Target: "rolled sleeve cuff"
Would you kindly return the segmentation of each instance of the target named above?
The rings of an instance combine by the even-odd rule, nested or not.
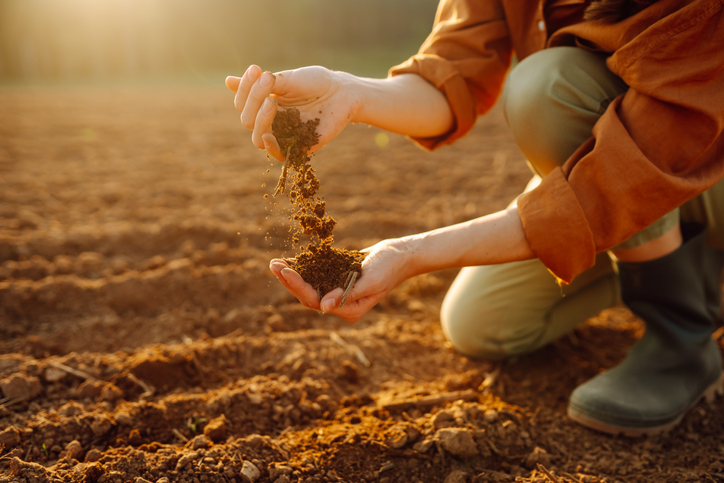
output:
[[[407,73],[418,74],[440,90],[446,97],[452,111],[454,119],[453,127],[446,133],[440,136],[424,138],[410,137],[414,142],[428,150],[433,150],[443,145],[450,144],[467,134],[473,126],[477,117],[475,100],[464,78],[449,61],[437,56],[426,54],[418,54],[401,64],[390,69],[389,75],[393,76]]]
[[[537,188],[520,196],[518,202],[518,209],[528,241],[533,252],[556,278],[560,284],[568,284],[578,275],[595,264],[596,248],[593,235],[583,210],[574,192],[568,183],[561,169],[557,168],[544,178]]]

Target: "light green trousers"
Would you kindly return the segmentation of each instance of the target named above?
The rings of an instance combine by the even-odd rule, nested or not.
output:
[[[558,338],[602,310],[619,303],[618,281],[609,256],[604,253],[598,255],[596,265],[579,276],[569,286],[559,287],[555,279],[538,259],[498,265],[463,268],[453,283],[442,304],[441,319],[444,334],[459,352],[471,356],[497,360],[532,351]],[[591,135],[593,126],[611,101],[627,89],[623,81],[608,70],[603,57],[579,48],[557,47],[539,52],[527,58],[515,67],[510,74],[503,95],[505,114],[516,141],[536,175],[526,189],[532,189],[553,168],[562,164]],[[680,222],[696,221],[708,225],[707,243],[724,251],[724,180],[706,192],[665,216],[616,248],[631,248],[657,238]]]

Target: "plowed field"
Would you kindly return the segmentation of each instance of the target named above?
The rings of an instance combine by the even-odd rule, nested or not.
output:
[[[267,268],[270,258],[290,254],[286,200],[270,196],[281,168],[253,147],[221,79],[218,88],[5,88],[0,91],[0,441],[0,482],[259,482],[402,482],[724,482],[724,402],[701,403],[671,433],[646,439],[615,438],[595,433],[566,420],[567,397],[576,385],[620,361],[643,328],[624,308],[614,308],[588,321],[571,335],[536,353],[501,364],[466,359],[447,346],[437,318],[441,300],[456,271],[436,272],[407,281],[356,325],[303,308],[277,283]],[[427,154],[403,138],[355,125],[312,158],[328,211],[337,221],[336,246],[359,250],[380,240],[435,228],[504,208],[524,187],[530,174],[509,135],[497,109],[457,145]]]

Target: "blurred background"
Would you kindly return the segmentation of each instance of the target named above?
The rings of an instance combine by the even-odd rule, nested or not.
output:
[[[384,76],[388,68],[414,54],[429,32],[434,18],[437,0],[366,0],[362,2],[334,0],[1,0],[0,5],[0,83],[100,81],[105,82],[159,80],[171,78],[185,82],[215,83],[218,76],[241,72],[251,63],[257,63],[269,71],[314,64],[367,76]]]

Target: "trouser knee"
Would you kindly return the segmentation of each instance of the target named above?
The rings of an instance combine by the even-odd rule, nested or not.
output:
[[[598,255],[596,265],[579,276],[571,285],[561,288],[543,264],[537,259],[498,265],[463,268],[453,283],[443,302],[441,310],[441,322],[445,337],[462,354],[478,358],[497,360],[530,352],[556,339],[598,312],[617,303],[618,299],[618,288],[609,258],[605,253]]]
[[[526,58],[511,71],[504,90],[503,103],[506,117],[518,146],[539,175],[544,176],[556,167],[562,165],[579,146],[591,136],[593,126],[604,112],[610,101],[625,91],[628,86],[607,68],[604,57],[580,48],[568,47],[557,47],[538,52]]]

